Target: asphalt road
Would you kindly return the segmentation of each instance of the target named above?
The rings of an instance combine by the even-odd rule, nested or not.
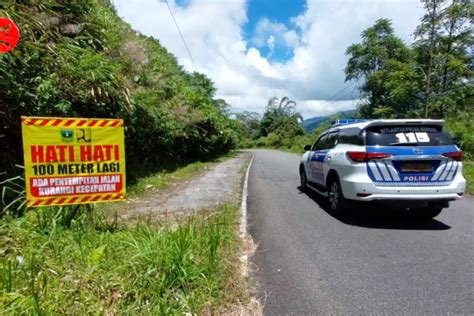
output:
[[[252,260],[259,289],[259,295],[264,305],[264,314],[269,315],[294,314],[342,314],[347,315],[366,314],[474,314],[474,198],[468,197],[455,202],[435,219],[421,222],[376,206],[369,210],[355,209],[350,216],[335,217],[325,210],[324,201],[315,194],[306,194],[298,191],[299,179],[298,170],[299,156],[278,151],[257,150],[249,177],[248,220],[249,231],[257,245],[257,250]]]

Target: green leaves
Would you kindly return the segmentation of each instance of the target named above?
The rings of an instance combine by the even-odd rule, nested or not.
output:
[[[287,97],[283,97],[281,100],[275,97],[269,100],[264,114],[260,124],[260,135],[265,137],[271,133],[281,135],[286,138],[289,138],[298,135],[303,135],[304,131],[300,123],[302,119],[301,115],[297,112],[295,110],[296,103]]]
[[[409,51],[402,41],[396,37],[390,20],[386,19],[378,19],[374,25],[366,30],[362,34],[362,44],[352,44],[347,50],[346,54],[349,58],[345,71],[346,75],[346,81],[360,79],[366,80],[369,75],[383,68],[388,60],[408,61],[409,57]]]
[[[426,12],[415,31],[416,41],[409,48],[394,35],[394,31],[389,20],[385,19],[378,20],[374,25],[363,32],[361,43],[351,45],[346,52],[349,58],[345,71],[347,80],[357,80],[362,82],[361,89],[362,102],[359,106],[359,111],[362,116],[370,118],[398,118],[421,117],[454,119],[463,117],[459,124],[463,125],[470,124],[460,113],[467,112],[472,116],[474,88],[473,81],[472,52],[468,49],[473,46],[472,19],[473,4],[468,1],[447,1],[429,0],[423,2]],[[470,148],[467,141],[468,136],[461,136],[463,147]],[[453,130],[464,130],[461,126],[451,124]]]
[[[104,256],[105,251],[107,246],[103,245],[92,250],[89,256],[89,259],[91,263],[95,265],[100,263],[100,262]]]

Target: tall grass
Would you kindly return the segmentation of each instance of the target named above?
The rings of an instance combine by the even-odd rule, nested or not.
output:
[[[240,297],[238,293],[228,294],[235,290],[229,281],[237,269],[239,241],[235,228],[238,213],[236,205],[224,205],[216,211],[201,215],[194,215],[171,225],[163,222],[153,225],[139,222],[131,226],[118,227],[116,223],[107,222],[101,215],[94,215],[93,224],[82,210],[71,223],[68,229],[63,220],[71,210],[43,209],[26,213],[21,219],[6,215],[0,223],[0,314],[101,314],[105,313],[144,314],[165,314],[200,313],[217,309],[231,298]]]
[[[16,176],[0,181],[0,191],[1,195],[0,210],[0,216],[5,212],[9,212],[13,214],[21,215],[24,210],[26,202],[26,193],[24,185],[25,181],[23,176]],[[17,168],[24,169],[24,166],[16,165]]]
[[[467,181],[466,193],[471,195],[474,194],[474,161],[470,160],[472,161],[464,161],[463,164],[463,174]]]

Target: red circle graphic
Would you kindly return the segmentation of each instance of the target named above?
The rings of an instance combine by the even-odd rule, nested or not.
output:
[[[18,43],[20,35],[19,29],[14,23],[14,22],[7,18],[0,18],[0,53],[5,53],[10,51],[15,48]]]

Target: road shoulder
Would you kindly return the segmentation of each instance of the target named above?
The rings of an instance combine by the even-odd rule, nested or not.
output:
[[[236,202],[240,192],[241,182],[245,169],[251,158],[251,153],[245,152],[241,152],[234,157],[226,159],[223,161],[206,165],[203,170],[190,178],[174,181],[165,190],[153,189],[143,194],[130,198],[127,202],[118,204],[116,208],[119,218],[126,220],[137,217],[162,216],[181,214],[187,214],[205,209],[213,209],[220,205],[227,203]]]

